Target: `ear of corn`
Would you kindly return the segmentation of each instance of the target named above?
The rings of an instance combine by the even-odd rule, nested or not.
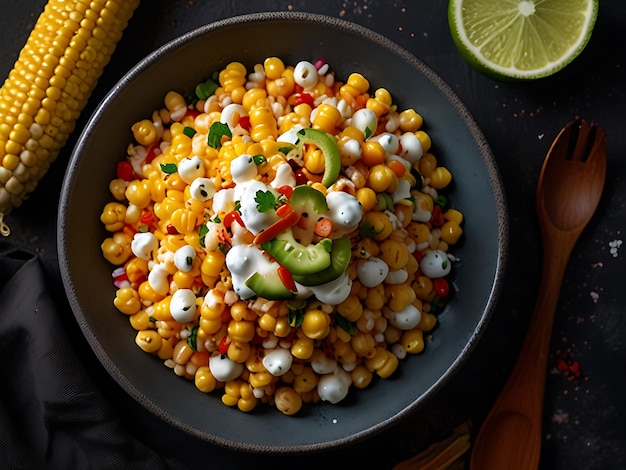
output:
[[[130,18],[139,4],[139,0],[49,0],[34,27],[14,66],[0,90],[0,234],[9,235],[9,229],[3,219],[13,208],[18,207],[35,188],[61,150],[75,126],[78,118],[111,56]]]

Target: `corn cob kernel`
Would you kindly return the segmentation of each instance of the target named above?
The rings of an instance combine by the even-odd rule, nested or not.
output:
[[[49,0],[43,10],[0,91],[0,234],[9,235],[9,229],[3,219],[13,209],[20,206],[23,201],[35,188],[65,144],[112,54],[129,20],[139,4],[139,0]]]

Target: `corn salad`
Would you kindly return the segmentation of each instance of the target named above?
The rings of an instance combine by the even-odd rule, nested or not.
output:
[[[115,307],[129,318],[139,348],[163,361],[174,373],[189,380],[202,392],[219,394],[223,403],[249,413],[259,404],[268,404],[290,416],[307,404],[342,401],[353,388],[359,389],[392,375],[406,355],[419,354],[437,323],[437,315],[453,292],[447,279],[455,259],[449,249],[462,238],[463,213],[451,207],[444,194],[453,177],[431,151],[431,139],[423,129],[423,117],[413,109],[400,110],[385,87],[372,90],[368,79],[355,71],[341,83],[323,60],[286,65],[280,58],[271,57],[249,69],[235,61],[197,86],[191,99],[173,90],[164,97],[164,106],[131,127],[134,139],[109,186],[113,199],[103,208],[100,218],[109,235],[101,244],[102,254],[114,267]]]

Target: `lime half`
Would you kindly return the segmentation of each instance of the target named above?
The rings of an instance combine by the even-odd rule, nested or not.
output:
[[[537,79],[551,75],[560,70],[580,54],[589,41],[598,13],[598,0],[450,0],[448,8],[448,20],[454,42],[465,59],[476,69],[495,79]]]

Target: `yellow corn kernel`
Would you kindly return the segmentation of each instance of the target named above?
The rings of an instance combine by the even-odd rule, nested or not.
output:
[[[242,397],[238,400],[237,405],[238,409],[243,412],[250,412],[255,408],[258,401],[256,397],[253,395],[252,388],[249,384],[243,384],[242,387]],[[243,387],[245,387],[246,393],[243,392]]]
[[[389,285],[384,288],[388,296],[387,306],[396,312],[400,312],[415,300],[416,296],[416,292],[407,284],[398,284],[394,285]]]
[[[208,276],[213,277],[219,276],[224,267],[225,263],[225,256],[222,252],[218,251],[211,251],[206,253],[201,265],[201,271],[204,275]]]
[[[376,193],[374,190],[368,187],[361,187],[356,192],[356,196],[361,204],[363,212],[368,212],[372,210],[375,206],[377,202]]]
[[[152,316],[158,321],[169,321],[173,320],[170,309],[172,295],[168,295],[163,298],[153,303],[154,310]]]
[[[463,232],[463,230],[456,222],[452,221],[446,221],[440,228],[440,234],[441,240],[449,245],[453,245],[457,243]]]
[[[352,322],[357,321],[363,312],[363,306],[357,295],[351,294],[341,303],[336,307],[336,311],[343,317]]]
[[[355,97],[368,91],[370,85],[368,80],[364,76],[360,74],[355,72],[355,73],[350,74],[346,83],[346,84],[341,87],[340,92],[342,95],[347,94],[351,95]]]
[[[142,180],[134,180],[129,183],[126,190],[125,195],[130,204],[133,204],[139,208],[142,209],[148,206],[151,201],[151,193],[149,180],[146,179]]]
[[[455,209],[448,209],[444,214],[444,219],[450,221],[457,223],[459,225],[461,225],[463,221],[463,214],[459,211]]]
[[[375,287],[367,290],[366,298],[364,300],[365,307],[373,311],[380,310],[383,306],[386,300],[386,296],[384,290],[384,285],[379,285]]]
[[[386,351],[387,355],[387,361],[381,367],[376,370],[377,375],[383,379],[387,378],[393,374],[398,367],[399,363],[398,357],[389,351]]]
[[[425,332],[431,331],[435,327],[437,323],[437,317],[430,313],[424,313],[423,308],[419,308],[422,313],[420,321],[416,327]]]
[[[393,231],[393,226],[390,219],[384,212],[375,211],[371,211],[363,214],[362,224],[368,224],[367,228],[371,228],[374,235],[372,238],[377,241],[381,241],[387,238]]]
[[[414,109],[410,108],[403,111],[399,114],[399,120],[400,129],[405,132],[415,132],[419,130],[423,124],[423,119],[421,115],[417,113]]]
[[[151,323],[149,314],[144,310],[140,310],[134,314],[129,316],[129,320],[131,325],[133,329],[138,330],[142,330],[149,329]]]
[[[242,99],[242,103],[241,103],[245,110],[249,112],[252,108],[256,107],[260,103],[264,103],[267,97],[267,91],[262,88],[252,88],[246,92]]]
[[[13,69],[0,89],[0,164],[3,171],[0,175],[0,233],[7,235],[11,232],[3,221],[4,216],[19,205],[37,186],[39,181],[46,173],[51,162],[55,160],[75,126],[77,120],[115,48],[128,21],[139,4],[139,0],[96,2],[49,0],[37,20],[18,57]]]
[[[253,322],[244,320],[242,321],[230,320],[228,327],[228,335],[230,339],[234,342],[246,343],[251,341],[254,337],[255,333],[255,325]]]
[[[195,230],[197,224],[203,221],[196,213],[188,209],[183,208],[179,208],[172,213],[171,217],[170,222],[179,233],[184,234],[190,233]]]
[[[391,95],[387,89],[380,88],[376,90],[373,98],[369,98],[366,103],[366,108],[370,109],[378,117],[388,113],[392,104],[392,100]]]
[[[277,318],[269,313],[265,313],[258,319],[258,325],[261,329],[265,331],[272,332],[276,329],[277,323]]]
[[[416,244],[420,244],[428,241],[430,237],[430,228],[425,223],[411,222],[407,228],[410,237]]]
[[[174,346],[172,358],[175,363],[183,365],[187,363],[191,358],[194,352],[194,350],[189,345],[186,340],[182,340],[177,342],[175,346]]]
[[[325,158],[323,152],[318,148],[314,146],[308,146],[308,147],[303,156],[305,167],[308,171],[315,174],[319,174],[324,172],[325,166]]]
[[[146,280],[139,285],[138,291],[141,299],[148,302],[153,303],[163,299],[166,296],[161,295],[154,291],[149,282]]]
[[[437,161],[435,156],[431,153],[425,152],[417,163],[420,174],[425,177],[430,177],[433,172],[437,166]]]
[[[362,364],[358,364],[351,372],[352,384],[356,387],[360,389],[364,389],[370,384],[373,377],[373,373]]]
[[[235,89],[244,85],[246,81],[247,73],[245,66],[238,62],[231,62],[220,72],[218,77],[220,85],[224,88],[224,92],[231,93]]]
[[[277,389],[274,395],[275,405],[277,409],[286,415],[292,415],[298,412],[302,407],[302,398],[292,387],[282,386]]]
[[[316,309],[312,309],[305,312],[302,323],[300,326],[304,334],[308,337],[315,340],[325,338],[328,334],[330,330],[330,316],[322,310]]]
[[[276,324],[274,329],[274,333],[277,337],[282,338],[286,337],[292,330],[292,329],[287,320],[286,317],[280,317],[276,319]]]
[[[251,124],[250,137],[256,142],[260,142],[265,139],[277,140],[277,125],[276,120],[270,108],[265,106],[258,106],[249,111],[250,126]]]
[[[364,364],[370,371],[374,372],[383,367],[388,359],[387,351],[384,347],[376,346],[374,350],[374,354],[370,356],[365,359]]]
[[[411,255],[406,244],[400,241],[388,239],[381,243],[379,256],[393,270],[404,268],[408,262],[408,260]]]
[[[352,337],[350,343],[353,350],[359,356],[366,356],[371,355],[374,351],[376,344],[374,337],[370,334],[361,332],[359,332]]]
[[[432,143],[429,135],[425,132],[421,130],[418,130],[415,134],[416,136],[419,140],[422,145],[423,151],[423,152],[427,152],[430,150]]]
[[[136,290],[130,287],[124,287],[116,290],[116,296],[114,300],[114,304],[119,311],[123,313],[128,315],[132,315],[138,312],[141,307],[141,303],[138,294]]]
[[[144,351],[149,353],[153,353],[157,352],[161,345],[162,337],[154,330],[142,330],[137,333],[135,340],[136,344]]]
[[[131,245],[131,239],[125,232],[116,232],[113,236],[105,239],[101,245],[101,250],[105,259],[114,265],[121,265],[125,263],[132,254]]]
[[[434,169],[430,175],[430,186],[435,189],[442,189],[449,185],[452,179],[452,176],[450,172],[446,167],[439,166]]]
[[[125,265],[125,271],[129,281],[133,284],[135,284],[146,277],[148,272],[148,264],[147,260],[135,257],[128,261]]]
[[[425,276],[418,276],[413,285],[413,288],[417,297],[422,300],[429,301],[433,299],[435,295],[433,284],[431,279]]]
[[[147,119],[142,120],[137,122],[131,126],[131,130],[133,134],[134,139],[141,145],[148,146],[152,144],[156,141],[157,137],[157,131],[155,126],[153,122]]]
[[[417,354],[423,351],[424,347],[423,332],[420,328],[414,328],[414,329],[406,331],[403,334],[400,343],[406,352],[412,354]]]
[[[304,366],[300,372],[294,377],[293,386],[295,391],[300,394],[312,391],[316,387],[319,380],[318,376],[315,373],[312,368],[308,366]]]
[[[196,371],[194,378],[194,382],[196,387],[201,391],[206,393],[212,392],[216,388],[217,382],[215,378],[210,371],[209,366],[200,366]]]
[[[276,98],[282,97],[285,98],[289,97],[293,93],[295,86],[295,82],[293,70],[293,67],[286,67],[280,78],[273,80],[266,80],[266,89],[269,95]]]
[[[190,289],[193,285],[195,281],[194,275],[189,272],[185,272],[178,270],[173,275],[172,279],[175,284],[180,288]]]
[[[395,185],[397,185],[397,177],[393,171],[385,164],[375,164],[370,171],[367,180],[367,186],[379,193],[385,191],[392,191]]]
[[[339,124],[342,118],[341,114],[337,108],[329,104],[324,103],[317,107],[314,118],[312,122],[312,127],[314,128],[323,130],[328,133],[334,135],[336,132],[336,128]]]
[[[230,359],[235,362],[239,363],[243,363],[248,359],[250,352],[251,348],[249,343],[244,342],[232,341],[229,345],[227,354]]]
[[[211,335],[216,333],[222,328],[222,323],[220,319],[210,319],[201,317],[199,323],[199,331],[201,330],[207,335]]]
[[[110,202],[105,205],[99,219],[104,224],[106,231],[115,232],[122,230],[125,224],[125,218],[127,209],[125,205],[117,202]]]
[[[313,353],[315,347],[313,339],[306,336],[302,336],[295,339],[291,347],[291,352],[293,356],[299,359],[306,360],[310,358]]]

